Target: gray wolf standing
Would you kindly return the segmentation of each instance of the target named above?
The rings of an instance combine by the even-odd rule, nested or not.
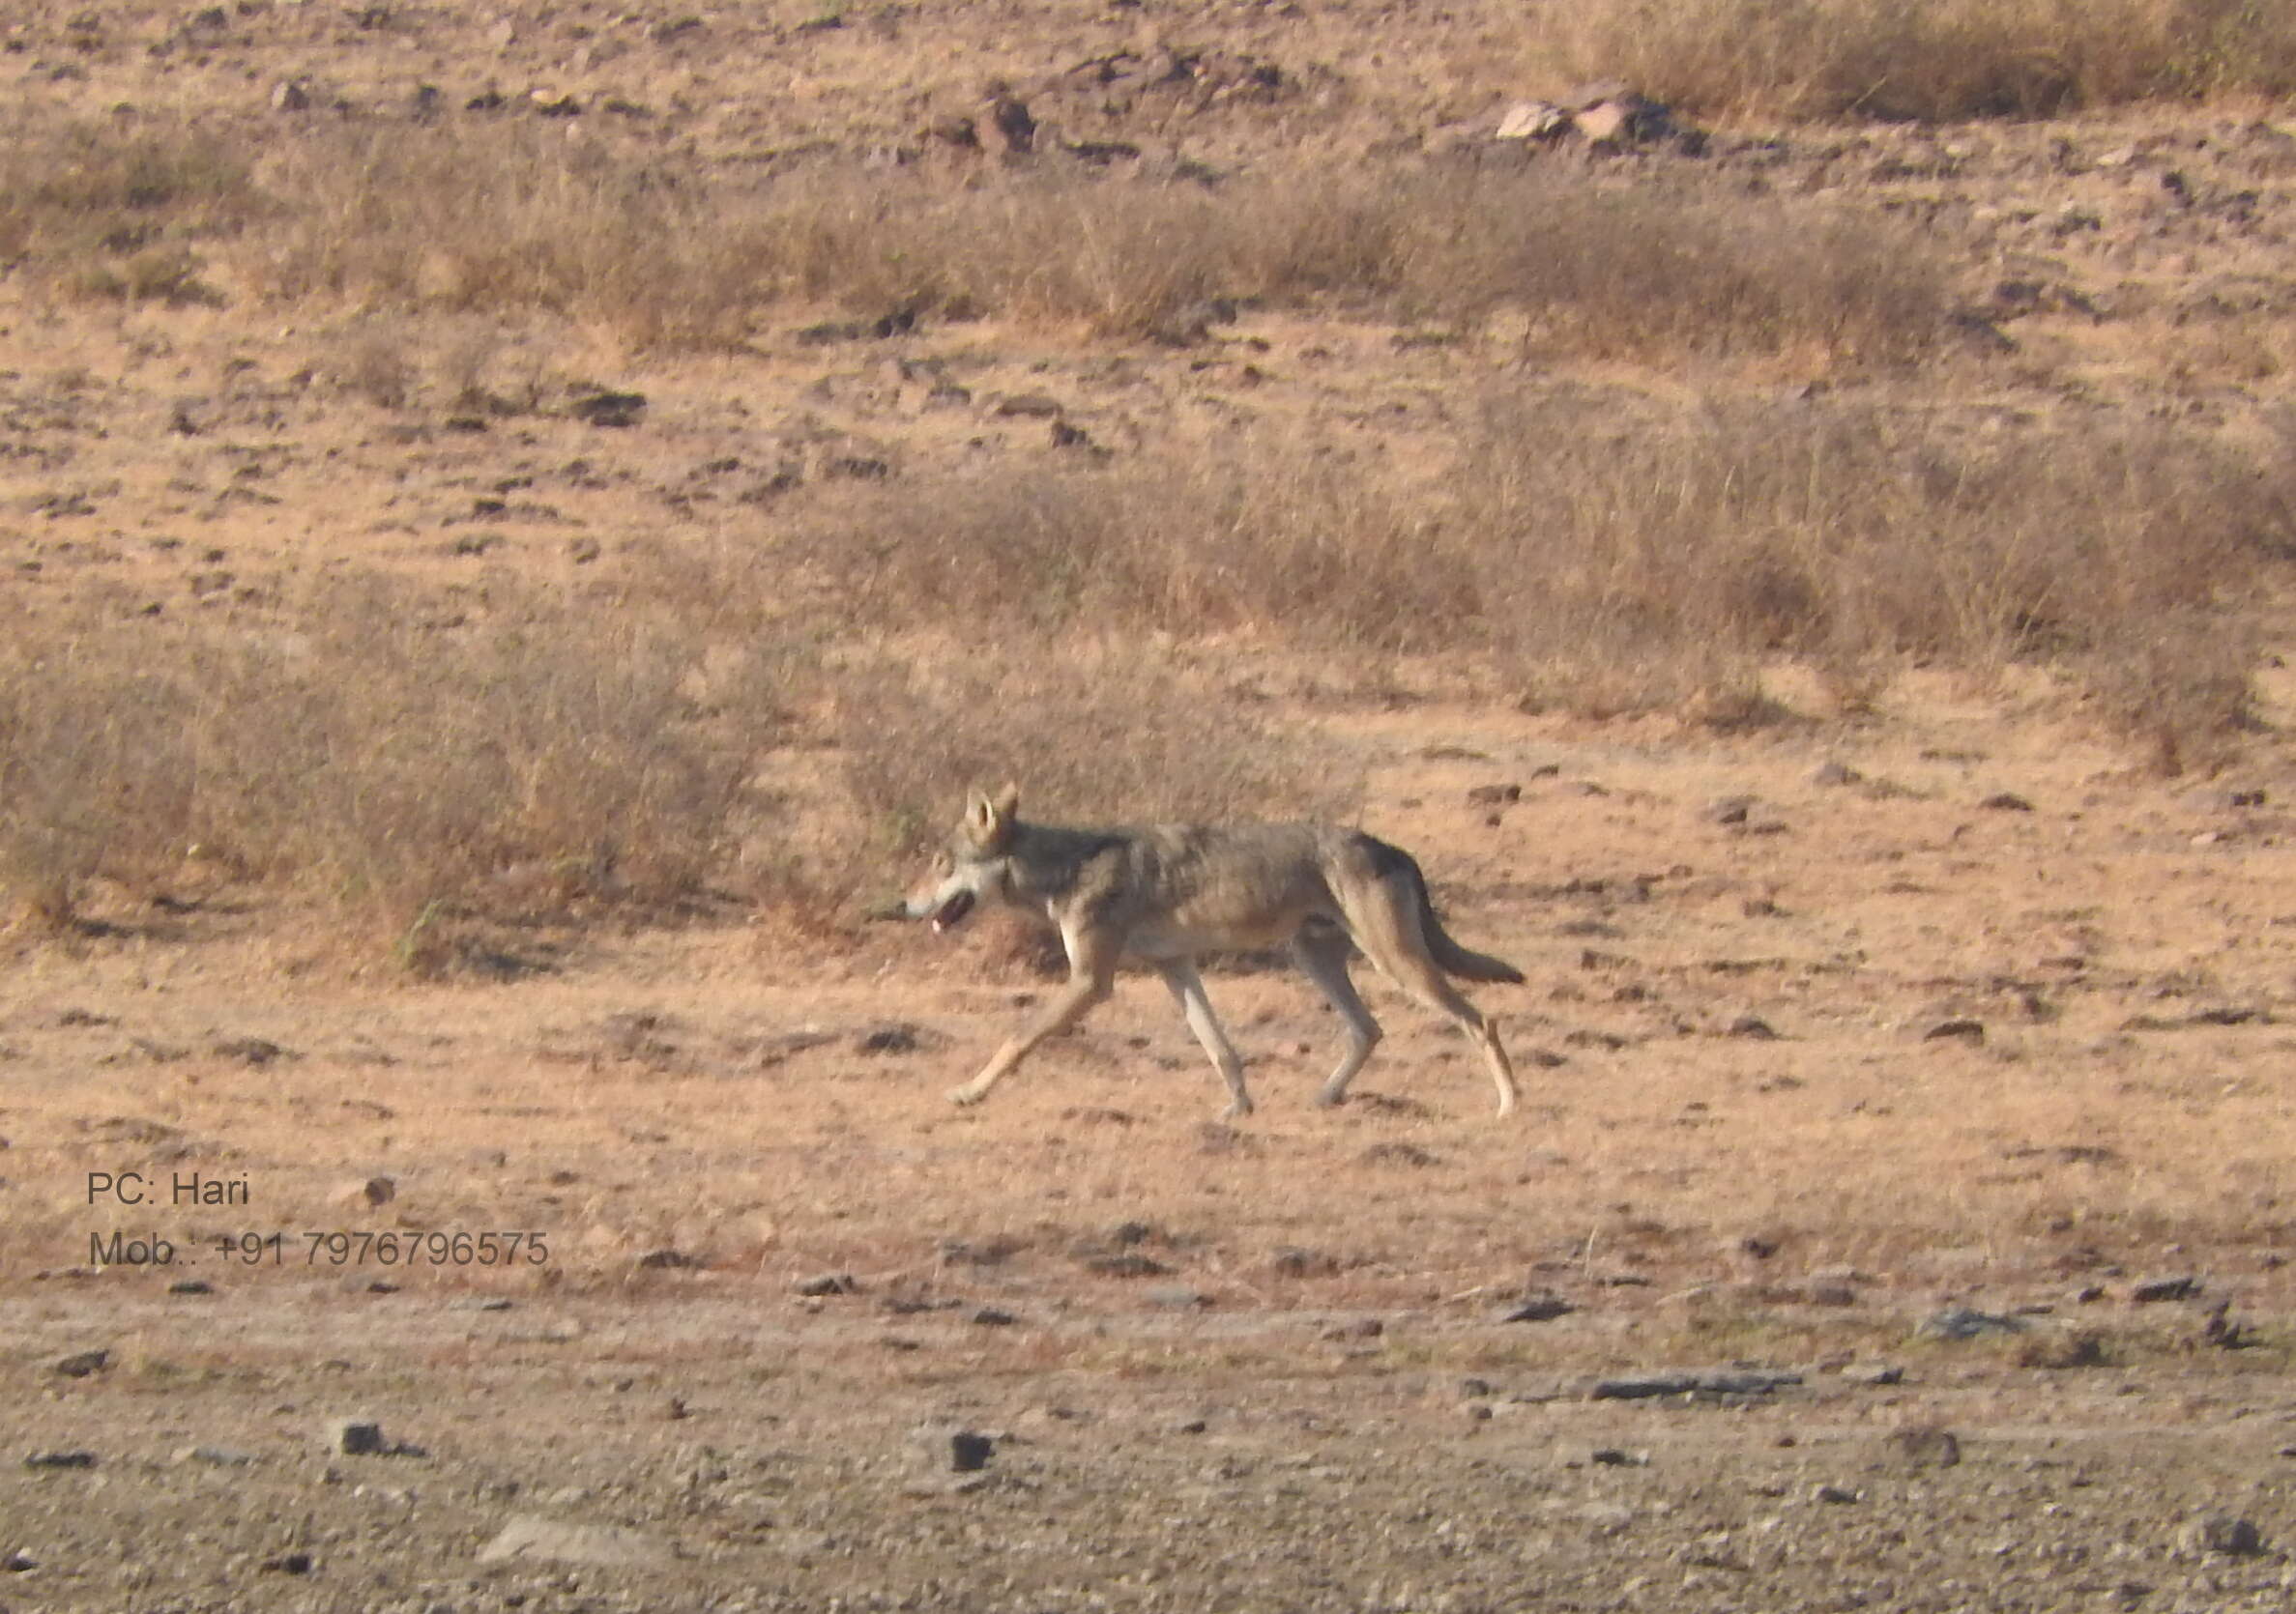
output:
[[[1444,978],[1520,983],[1525,977],[1503,961],[1464,948],[1441,928],[1417,863],[1402,850],[1359,831],[1315,822],[1088,829],[1027,823],[1017,818],[1018,789],[1009,786],[994,798],[976,791],[930,877],[897,911],[947,932],[986,900],[1057,926],[1070,964],[1069,983],[1035,1023],[1004,1043],[974,1079],[948,1094],[959,1106],[976,1104],[1044,1040],[1069,1027],[1110,994],[1119,957],[1130,955],[1156,966],[1229,1089],[1229,1118],[1252,1111],[1240,1060],[1216,1020],[1195,965],[1199,954],[1285,945],[1346,1023],[1348,1046],[1316,1101],[1337,1106],[1382,1034],[1349,978],[1350,948],[1358,949],[1409,994],[1459,1024],[1478,1046],[1497,1088],[1498,1115],[1515,1109],[1518,1087],[1496,1027]]]

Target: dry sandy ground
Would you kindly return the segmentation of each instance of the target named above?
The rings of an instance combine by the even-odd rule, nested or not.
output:
[[[1317,699],[1283,707],[1365,777],[1365,825],[1420,854],[1462,938],[1519,963],[1529,984],[1481,990],[1525,1071],[1526,1109],[1503,1127],[1459,1040],[1372,984],[1391,1035],[1343,1110],[1307,1106],[1332,1053],[1332,1022],[1295,976],[1239,966],[1211,979],[1262,1102],[1246,1125],[1217,1125],[1218,1086],[1156,983],[1140,979],[974,1112],[944,1102],[1043,987],[962,945],[879,932],[828,957],[763,924],[582,936],[531,977],[421,984],[363,966],[257,894],[57,941],[10,937],[0,976],[0,1610],[957,1609],[2279,1610],[2296,1604],[2296,1302],[2289,1274],[2296,1127],[2284,1093],[2296,1013],[2296,676],[2274,664],[2241,762],[2222,779],[2160,781],[2052,684],[1909,676],[1868,715],[1722,737],[1658,720],[1595,724],[1487,706]],[[784,462],[882,454],[899,475],[1047,455],[1043,420],[996,414],[1003,393],[1050,389],[1097,445],[1146,453],[1253,425],[1414,452],[1451,428],[1491,352],[1346,320],[1249,314],[1210,351],[1118,350],[992,325],[826,347],[775,332],[723,360],[633,354],[595,330],[486,328],[338,311],[64,305],[0,281],[1,612],[204,613],[276,627],[305,582],[350,565],[478,594],[499,574],[613,589],[672,546],[738,543],[764,519],[749,483]],[[429,82],[453,109],[490,88],[581,97],[589,135],[769,164],[816,140],[897,144],[999,73],[1027,88],[1087,55],[1179,36],[1284,68],[1285,95],[1125,108],[1036,94],[1047,122],[1220,162],[1297,140],[1366,152],[1491,112],[1515,85],[1500,17],[1343,5],[975,9],[945,38],[897,7],[812,30],[801,8],[572,8],[29,6],[0,21],[0,77],[44,116],[189,107],[262,129],[277,82],[306,85],[309,116],[384,116]],[[1729,130],[1709,158],[1758,188],[1855,190],[1950,241],[2017,359],[1872,395],[1985,422],[2109,405],[2273,433],[2286,396],[2296,136],[2246,111],[1963,130]],[[602,433],[551,409],[483,435],[446,428],[445,379],[474,342],[495,374],[646,391],[644,430]],[[1775,392],[1807,380],[1788,362],[1708,374],[1556,374],[1617,408],[1700,389]],[[975,392],[970,414],[927,412],[911,362],[932,358]],[[538,1517],[573,1532],[485,1557],[508,1525]],[[1595,1389],[1662,1370],[1690,1375],[1642,1399]],[[340,1420],[379,1424],[382,1451],[342,1451]],[[986,1464],[957,1472],[955,1434],[986,1437]]]

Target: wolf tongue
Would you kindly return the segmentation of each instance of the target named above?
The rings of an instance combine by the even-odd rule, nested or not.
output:
[[[975,899],[970,891],[961,891],[941,906],[932,918],[932,928],[936,934],[944,933],[967,916],[974,905]]]

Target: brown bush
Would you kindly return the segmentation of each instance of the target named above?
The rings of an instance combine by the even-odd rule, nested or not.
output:
[[[78,124],[51,127],[21,119],[0,130],[0,261],[26,260],[49,282],[83,295],[184,303],[214,303],[218,295],[203,277],[207,245],[237,234],[261,214],[264,204],[242,153],[227,141],[177,124],[120,129],[110,125]]]
[[[188,693],[174,677],[123,653],[102,636],[61,635],[46,639],[18,634],[0,653],[0,882],[21,913],[44,930],[66,927],[78,918],[89,881],[103,874],[139,876],[181,856],[190,843],[196,761]]]
[[[658,912],[692,902],[728,872],[755,764],[782,720],[770,706],[702,709],[705,649],[668,622],[523,600],[467,627],[429,624],[409,591],[369,584],[315,599],[296,633],[265,636],[139,623],[19,643],[0,683],[0,872],[17,904],[53,920],[67,917],[99,876],[148,886],[190,857],[305,892],[393,938],[454,917],[510,923],[608,909]]]
[[[1849,114],[1926,119],[2043,115],[2155,98],[2239,94],[2281,96],[2296,87],[2296,13],[2247,0],[1593,0],[1587,4],[1541,9],[1530,25],[1534,47],[1564,77],[1621,76],[1663,101],[1710,112],[1737,111],[1818,118]]]
[[[2198,430],[2107,420],[1988,434],[1874,408],[1814,404],[1719,409],[1640,420],[1607,419],[1564,398],[1494,396],[1441,481],[1412,490],[1326,453],[1251,443],[1191,465],[1122,466],[913,489],[822,513],[797,544],[865,620],[907,627],[947,617],[1041,637],[1156,631],[1188,638],[1244,630],[1372,666],[1400,653],[1497,673],[1532,697],[1599,712],[1691,704],[1718,712],[1755,710],[1760,661],[1782,653],[1810,659],[1847,692],[1871,691],[1882,666],[1925,659],[1983,670],[2016,659],[2056,663],[2084,678],[2178,621],[2235,620],[2261,561],[2288,545],[2296,484],[2283,460],[2249,457]],[[2202,705],[2223,708],[2217,665]]]
[[[1295,305],[1338,297],[1407,318],[1476,320],[1502,308],[1527,315],[1542,349],[1610,354],[1808,351],[1846,360],[1901,361],[1925,352],[1943,328],[1946,275],[1933,254],[1887,222],[1801,204],[1707,193],[1703,187],[1609,188],[1575,167],[1490,173],[1418,165],[1333,171],[1308,165],[1206,185],[1050,169],[974,177],[825,165],[741,186],[544,137],[521,127],[480,126],[376,136],[321,135],[274,155],[263,174],[280,215],[244,267],[270,296],[501,313],[539,308],[612,324],[641,344],[737,345],[776,305],[831,303],[874,318],[904,311],[1064,324],[1129,338],[1172,334],[1214,298]]]
[[[1025,811],[1063,822],[1206,821],[1306,817],[1351,818],[1360,805],[1354,781],[1336,778],[1312,733],[1264,721],[1147,649],[1107,644],[1042,648],[1032,655],[954,653],[850,670],[837,684],[835,736],[869,847],[900,859],[938,843],[957,821],[967,787],[1021,786]]]

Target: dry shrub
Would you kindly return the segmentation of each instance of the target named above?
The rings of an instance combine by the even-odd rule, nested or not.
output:
[[[2296,481],[2283,459],[2241,453],[2202,431],[2142,420],[1985,431],[1875,408],[1816,403],[1721,408],[1652,419],[1616,419],[1564,396],[1494,397],[1439,485],[1413,491],[1331,454],[1247,441],[1190,464],[1125,465],[962,481],[843,506],[794,542],[862,620],[898,628],[964,617],[1038,638],[1156,631],[1188,637],[1242,631],[1363,661],[1396,653],[1497,669],[1533,699],[1599,713],[1683,706],[1729,724],[1759,719],[1761,662],[1782,653],[1809,659],[1853,701],[1870,698],[1881,666],[1920,659],[1985,671],[2016,659],[2058,663],[2080,677],[2130,665],[2173,623],[2233,622],[2264,558],[2286,552]],[[2195,654],[2210,635],[2179,627],[2151,688],[2178,687],[2220,715],[2237,706],[2223,680],[2239,636],[2222,631],[2210,670]]]
[[[92,878],[147,879],[197,850],[210,864],[306,890],[372,933],[439,941],[450,921],[518,923],[602,911],[657,913],[692,903],[728,873],[757,758],[780,731],[776,710],[745,703],[705,710],[706,653],[672,622],[522,599],[466,626],[428,622],[405,591],[350,585],[312,602],[303,630],[266,635],[135,623],[19,648],[0,693],[0,779],[9,786],[0,824],[0,873],[18,903],[48,916],[67,914]]]
[[[1311,451],[1244,449],[1188,464],[1180,459],[952,480],[920,497],[915,489],[889,489],[830,511],[800,537],[808,561],[839,579],[839,594],[871,620],[908,625],[952,611],[1048,635],[1152,629],[1196,638],[1234,629],[1273,628],[1298,642],[1349,645],[1369,652],[1410,651],[1447,643],[1476,611],[1482,588],[1473,571],[1444,562],[1435,514],[1388,493],[1359,468]]]
[[[1309,817],[1350,819],[1359,806],[1354,782],[1334,776],[1329,758],[1310,732],[1276,724],[1175,668],[1153,650],[1105,643],[1043,648],[1027,660],[965,650],[849,669],[838,680],[835,737],[846,760],[847,781],[870,844],[895,858],[913,855],[955,825],[968,787],[1021,786],[1024,814],[1065,822],[1202,821]]]
[[[2081,669],[2107,720],[2145,748],[2149,764],[2165,776],[2212,771],[2231,760],[2242,735],[2255,727],[2252,671],[2262,650],[2252,625],[2224,620],[2223,614],[2186,609],[2168,612],[2150,623],[2131,622],[2107,652],[2090,657]]]
[[[548,137],[526,127],[481,124],[380,136],[318,135],[275,155],[264,175],[282,215],[247,264],[247,277],[274,296],[485,312],[540,309],[609,323],[640,344],[738,345],[774,305],[830,303],[873,318],[917,312],[1063,323],[1124,337],[1175,335],[1218,298],[1293,304],[1340,297],[1403,316],[1472,320],[1505,307],[1527,314],[1545,348],[1595,353],[1816,351],[1837,358],[1898,361],[1923,353],[1942,330],[1948,277],[1934,255],[1890,223],[1812,205],[1675,187],[1608,187],[1587,170],[1556,164],[1506,172],[1429,165],[1337,171],[1306,165],[1221,184],[1095,175],[1065,166],[973,175],[824,165],[741,185]]]
[[[47,128],[20,119],[0,130],[0,261],[26,261],[47,281],[86,295],[181,303],[216,301],[217,294],[203,280],[204,260],[197,245],[238,233],[262,212],[263,204],[243,157],[229,142],[179,124],[82,124]]]
[[[1566,429],[1542,403],[1495,403],[1458,485],[1464,519],[1527,588],[1495,625],[1526,662],[1589,660],[1619,640],[1681,658],[1675,697],[1713,687],[1716,658],[1803,655],[1854,689],[1869,683],[1875,659],[1936,661],[1980,671],[2016,659],[2059,663],[2080,675],[2119,658],[2173,621],[2222,619],[2248,599],[2256,563],[2287,522],[2288,472],[2250,461],[2202,433],[2141,420],[1983,433],[1864,408],[1765,407],[1713,411],[1671,426],[1608,431]]]
[[[1660,360],[1688,353],[1727,357],[1794,353],[1833,363],[1904,363],[1931,352],[1947,327],[1951,274],[1938,252],[1895,222],[1856,208],[1727,191],[1701,173],[1660,182],[1613,185],[1597,172],[1551,162],[1520,170],[1440,169],[1394,172],[1339,191],[1339,216],[1390,249],[1383,262],[1354,266],[1352,282],[1326,288],[1320,256],[1298,249],[1317,239],[1317,219],[1330,202],[1327,176],[1248,200],[1240,215],[1258,249],[1279,253],[1277,273],[1241,277],[1258,295],[1291,299],[1323,289],[1376,291],[1404,315],[1468,323],[1505,310],[1528,320],[1530,350],[1542,355]]]
[[[614,323],[639,343],[710,346],[739,340],[758,280],[741,261],[746,235],[717,216],[714,198],[700,181],[515,124],[482,124],[466,128],[318,134],[272,152],[261,177],[282,212],[247,266],[250,280],[269,296],[470,311],[536,310]]]
[[[19,633],[0,652],[0,883],[21,913],[44,930],[74,923],[92,879],[106,874],[137,877],[165,864],[190,844],[194,767],[189,693],[173,675],[122,652],[116,641],[101,634],[59,634],[45,640]]]
[[[387,599],[368,609],[333,612],[300,648],[253,668],[282,723],[232,724],[228,738],[261,743],[232,760],[230,777],[258,787],[235,792],[237,812],[210,832],[285,850],[302,868],[325,871],[344,893],[377,903],[392,915],[418,913],[434,903],[474,902],[500,911],[593,901],[657,907],[692,899],[713,869],[751,760],[700,732],[687,684],[698,659],[672,625],[533,605],[492,618],[476,633],[431,627],[394,616]]]
[[[2284,95],[2296,86],[2296,12],[2256,0],[1592,0],[1586,4],[1541,9],[1531,26],[1534,48],[1567,77],[1622,76],[1660,100],[1711,112],[1757,111],[1806,117],[1850,114],[1925,119],[2044,115],[2151,98],[2222,94]]]

